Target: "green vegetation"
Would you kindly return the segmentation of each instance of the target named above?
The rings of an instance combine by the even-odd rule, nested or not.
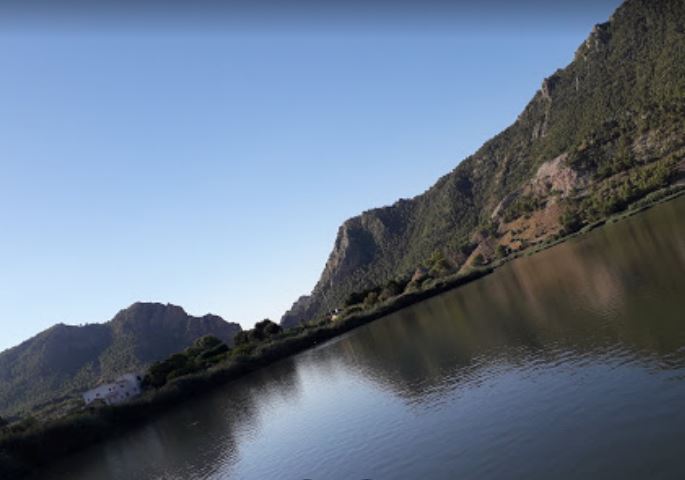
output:
[[[379,287],[375,287],[373,288],[367,289],[357,292],[352,292],[347,298],[344,302],[344,306],[347,307],[352,305],[356,305],[364,302],[368,296],[374,293],[378,294]]]
[[[562,232],[565,234],[569,234],[578,231],[583,225],[583,219],[581,214],[576,204],[572,202],[572,204],[566,206],[560,220],[562,228]]]
[[[22,416],[3,427],[0,436],[0,470],[7,479],[120,431],[184,399],[428,297],[484,276],[506,261],[535,252],[605,223],[610,215],[624,211],[623,216],[683,192],[675,183],[685,152],[685,3],[680,0],[628,0],[607,24],[597,26],[569,66],[549,76],[517,121],[418,197],[367,212],[344,223],[329,264],[311,298],[302,300],[287,318],[288,331],[267,320],[237,336],[234,349],[209,337],[193,344],[187,336],[188,316],[172,309],[140,306],[119,313],[109,326],[57,327],[0,355],[0,413]],[[527,216],[545,206],[549,197],[526,193],[540,165],[560,157],[579,179],[563,199],[555,190],[548,193],[564,207],[560,220],[562,235],[538,243],[531,239],[529,249],[513,252],[495,246],[501,223],[492,213],[504,199],[515,199],[503,211],[503,221]],[[167,356],[148,370],[144,397],[124,406],[78,409],[57,420],[36,419],[29,408],[64,394],[55,405],[69,405],[69,395],[103,376],[143,368]],[[495,249],[495,259],[476,254],[471,271],[463,268],[467,259],[483,242]],[[204,318],[205,333],[221,336],[210,328],[216,317]],[[331,315],[337,305],[343,311]]]
[[[591,195],[580,202],[580,210],[584,212],[584,221],[589,222],[623,210],[629,205],[649,193],[667,187],[674,174],[676,162],[673,157],[637,168],[618,176],[613,177],[607,181],[603,188],[595,190]]]
[[[268,319],[266,319],[257,323],[253,329],[239,332],[234,338],[235,348],[231,350],[227,345],[217,338],[212,336],[206,336],[197,340],[189,347],[182,352],[173,354],[168,358],[152,365],[145,376],[143,383],[144,387],[160,388],[177,378],[206,371],[212,367],[233,358],[252,354],[260,345],[282,337],[282,327]]]
[[[227,345],[217,338],[212,336],[206,336],[198,339],[189,347],[182,352],[174,354],[167,359],[153,364],[148,371],[144,378],[143,385],[147,385],[158,388],[164,385],[175,378],[205,370],[223,360],[229,349]]]
[[[104,406],[85,408],[76,413],[46,422],[39,422],[32,418],[27,418],[4,429],[0,434],[0,473],[6,478],[24,475],[69,453],[110,437],[185,399],[312,346],[424,299],[491,273],[491,269],[473,270],[465,275],[453,275],[440,280],[425,291],[401,294],[387,301],[377,301],[372,305],[350,307],[335,321],[329,318],[316,323],[283,331],[275,323],[265,320],[246,333],[248,340],[231,349],[214,337],[204,337],[185,350],[153,365],[145,377],[146,390],[143,396],[130,403],[114,407]]]
[[[509,254],[509,250],[505,246],[501,245],[496,246],[496,250],[495,254],[498,259],[504,258]]]
[[[545,202],[544,200],[533,195],[525,195],[516,199],[506,210],[504,217],[504,222],[510,222],[521,216],[528,216],[537,210],[543,207]]]
[[[383,288],[380,292],[378,297],[379,301],[383,302],[399,295],[404,292],[409,282],[410,278],[406,278],[402,279],[394,279],[389,281]]]
[[[489,222],[496,206],[511,195],[519,197],[503,212],[505,221],[531,214],[560,192],[553,191],[541,196],[523,193],[542,164],[565,154],[564,165],[572,167],[580,179],[572,199],[583,223],[617,211],[663,185],[661,180],[634,179],[623,185],[622,176],[668,158],[683,160],[685,152],[685,3],[680,0],[628,0],[613,14],[612,21],[598,26],[577,51],[573,63],[549,76],[514,124],[489,141],[423,194],[388,207],[371,210],[347,221],[341,228],[332,257],[337,260],[328,264],[311,298],[298,302],[282,321],[285,327],[320,316],[343,302],[354,292],[385,284],[388,280],[409,275],[437,250],[443,251],[449,259],[458,258],[462,247],[472,242],[475,234]],[[570,215],[562,225],[568,231],[583,227]],[[587,195],[594,199],[581,205]],[[585,207],[591,207],[590,216],[586,215]]]
[[[115,407],[102,406],[85,408],[64,417],[44,422],[28,417],[0,428],[0,476],[7,479],[21,477],[67,454],[116,435],[162,411],[198,394],[303,350],[425,299],[476,280],[490,273],[507,261],[545,249],[564,241],[567,236],[532,247],[528,252],[515,252],[487,267],[473,269],[463,274],[449,274],[440,278],[426,277],[419,290],[410,290],[411,282],[407,283],[405,291],[384,301],[378,300],[372,305],[364,302],[346,307],[335,320],[331,317],[284,331],[268,320],[258,323],[255,329],[246,332],[247,342],[242,341],[232,350],[213,336],[203,337],[182,352],[152,366],[146,376],[146,390],[143,396],[131,403]],[[639,208],[615,218],[620,218],[661,201],[667,201],[685,192],[684,187],[656,192],[650,204],[640,203]]]
[[[34,416],[41,419],[62,416],[78,409],[82,392],[94,386],[100,379],[111,380],[124,373],[142,371],[154,362],[186,348],[200,335],[213,335],[228,343],[240,329],[239,325],[228,323],[216,316],[192,317],[179,307],[154,303],[137,303],[121,311],[108,323],[79,326],[56,325],[19,345],[0,353],[0,414],[8,418]]]
[[[282,328],[277,324],[268,319],[264,319],[263,321],[256,323],[254,328],[248,331],[241,331],[234,339],[236,346],[252,343],[260,342],[271,338],[281,333]]]

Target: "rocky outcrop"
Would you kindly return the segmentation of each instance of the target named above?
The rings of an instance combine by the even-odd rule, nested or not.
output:
[[[182,307],[170,304],[150,303],[136,303],[121,311],[107,324],[111,329],[115,338],[130,338],[136,349],[136,358],[145,364],[155,361],[167,355],[181,350],[198,338],[207,335],[212,335],[230,345],[234,337],[241,329],[240,324],[227,322],[217,315],[209,314],[199,317],[189,316]]]
[[[540,166],[528,185],[523,190],[523,194],[531,194],[544,197],[554,193],[558,193],[563,197],[567,197],[574,193],[574,191],[585,186],[589,183],[589,178],[582,176],[578,172],[568,165],[568,154],[565,153],[553,159],[544,163]]]
[[[281,326],[288,328],[296,326],[305,319],[310,319],[315,318],[319,311],[322,311],[321,304],[321,295],[317,295],[314,293],[311,295],[304,295],[300,297],[282,317],[280,321]]]
[[[299,299],[281,320],[287,327],[305,320],[313,320],[341,304],[350,293],[382,284],[398,276],[409,276],[438,249],[454,262],[470,252],[472,259],[480,253],[491,258],[498,245],[516,249],[558,233],[565,202],[592,194],[597,184],[607,178],[681,153],[685,131],[682,93],[685,88],[685,3],[680,0],[627,0],[615,13],[610,21],[595,26],[587,39],[578,49],[573,62],[544,80],[540,89],[512,125],[489,141],[423,194],[381,209],[372,210],[350,220],[341,226],[332,252],[317,284],[310,295]],[[474,233],[489,231],[473,250]],[[613,183],[609,182],[601,188],[610,193]]]

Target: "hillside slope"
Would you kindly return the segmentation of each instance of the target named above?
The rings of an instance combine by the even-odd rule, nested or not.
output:
[[[196,339],[205,335],[213,335],[229,343],[242,328],[237,324],[227,322],[217,316],[211,315],[196,317],[188,315],[181,307],[154,303],[136,303],[121,311],[108,323],[79,326],[56,325],[15,347],[0,353],[0,415],[8,415],[58,398],[80,393],[101,381],[110,380],[120,374],[144,369],[153,362],[162,359],[187,347]]]
[[[317,319],[335,307],[341,307],[350,294],[410,275],[419,267],[432,268],[437,257],[452,270],[464,269],[475,263],[487,263],[503,252],[521,249],[620,210],[650,192],[681,180],[685,147],[685,3],[681,0],[627,0],[606,23],[596,25],[586,41],[579,47],[571,64],[548,77],[514,124],[483,145],[422,195],[369,211],[346,221],[339,229],[334,248],[311,295],[301,297],[280,321],[286,327]]]

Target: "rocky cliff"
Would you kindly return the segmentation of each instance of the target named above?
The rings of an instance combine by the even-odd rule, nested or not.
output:
[[[343,303],[350,294],[410,274],[437,253],[444,255],[455,270],[491,260],[501,251],[517,250],[621,209],[653,191],[679,181],[685,147],[685,4],[682,0],[627,0],[606,23],[596,25],[576,52],[573,62],[544,80],[540,88],[516,121],[422,194],[387,207],[370,210],[345,222],[340,228],[334,248],[312,293],[299,299],[281,320],[284,327],[315,319]]]

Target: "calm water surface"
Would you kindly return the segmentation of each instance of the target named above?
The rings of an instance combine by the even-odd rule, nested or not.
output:
[[[390,316],[312,350],[251,375],[166,414],[130,434],[69,458],[53,469],[48,478],[73,479],[390,479],[685,478],[685,197],[536,255],[512,262],[493,275]]]

